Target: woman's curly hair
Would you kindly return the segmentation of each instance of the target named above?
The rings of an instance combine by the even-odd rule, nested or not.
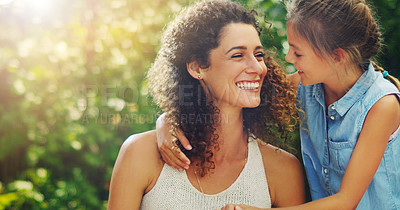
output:
[[[172,127],[171,131],[174,136],[176,129],[181,129],[190,142],[193,148],[191,151],[186,151],[181,147],[187,156],[200,162],[200,173],[203,177],[209,170],[214,168],[213,155],[213,149],[218,149],[218,136],[215,131],[220,121],[219,110],[207,96],[197,79],[193,78],[187,71],[186,64],[196,60],[204,68],[209,67],[209,55],[211,50],[218,47],[222,28],[231,23],[243,23],[253,25],[261,35],[261,28],[258,24],[253,13],[237,3],[224,0],[205,0],[184,9],[169,25],[164,32],[161,43],[161,48],[153,65],[147,75],[149,90],[155,102],[165,113],[168,120]],[[247,130],[268,143],[277,144],[279,139],[284,141],[289,139],[288,133],[293,130],[293,124],[296,123],[295,95],[284,73],[271,56],[265,55],[265,61],[268,71],[261,89],[261,103],[259,107],[244,109],[244,125]]]

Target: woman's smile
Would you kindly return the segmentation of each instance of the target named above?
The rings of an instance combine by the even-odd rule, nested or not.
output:
[[[260,85],[260,80],[244,80],[236,83],[236,85],[239,89],[252,92],[258,92]]]

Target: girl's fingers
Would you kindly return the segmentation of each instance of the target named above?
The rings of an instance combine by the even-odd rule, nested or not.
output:
[[[165,162],[166,163],[170,166],[177,169],[181,171],[185,170],[183,169],[185,168],[181,167],[169,158],[169,157],[166,152],[161,152],[160,150],[160,153],[162,157],[162,158]]]
[[[192,147],[189,142],[188,140],[182,131],[183,130],[178,129],[176,132],[176,134],[178,139],[181,143],[183,147],[187,150],[191,150],[192,148]]]
[[[178,157],[186,158],[186,157],[176,145],[175,143],[172,143],[172,141],[165,141],[165,143],[161,145],[160,149],[160,153],[162,153],[162,156],[165,162],[169,165],[173,167],[179,169],[177,170],[182,170],[189,167],[190,161],[189,164],[188,164],[184,162],[179,158]]]
[[[188,167],[189,166],[191,162],[190,161],[184,153],[178,148],[177,153],[175,153],[176,157],[185,165]]]
[[[225,205],[225,206],[220,209],[222,210],[234,210],[235,206],[236,205],[230,204],[229,204]]]
[[[185,154],[181,151],[179,147],[177,147],[175,142],[177,139],[172,137],[171,139],[165,139],[159,147],[159,150],[162,151],[166,152],[170,158],[170,159],[175,160],[175,158],[171,157],[169,152],[167,151],[171,151],[172,153],[180,161],[176,161],[179,165],[184,166],[184,168],[189,166],[191,162],[190,161]],[[184,137],[183,132],[179,130],[181,136],[183,136],[185,140],[182,141],[187,141],[186,137]],[[179,163],[183,162],[182,163],[182,164]]]
[[[168,149],[163,151],[164,155],[164,156],[168,157],[168,159],[169,163],[166,164],[168,164],[175,168],[182,171],[182,170],[187,169],[189,168],[189,164],[187,164],[177,157],[186,157],[176,145],[175,148]],[[166,160],[165,160],[166,162],[168,161]]]
[[[182,171],[184,168],[188,168],[190,164],[190,160],[186,156],[177,146],[175,142],[177,139],[169,133],[170,126],[165,118],[165,114],[163,114],[156,120],[156,129],[157,143],[160,154],[164,161],[169,165]],[[176,133],[179,140],[186,150],[192,150],[191,144],[190,146],[188,139],[184,135],[184,134],[180,129]]]

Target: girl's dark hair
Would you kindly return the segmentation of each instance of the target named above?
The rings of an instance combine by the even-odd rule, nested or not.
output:
[[[219,110],[207,96],[197,79],[192,78],[187,71],[186,64],[196,60],[204,68],[209,67],[209,55],[211,50],[218,47],[222,28],[231,23],[243,23],[253,25],[260,34],[261,30],[257,23],[254,14],[237,3],[223,0],[208,0],[199,2],[182,10],[169,25],[164,32],[161,43],[161,48],[153,65],[147,75],[149,88],[156,104],[164,111],[169,122],[172,126],[173,135],[178,128],[182,130],[194,148],[190,151],[184,151],[189,158],[199,160],[202,177],[215,166],[212,160],[213,154],[213,149],[218,149],[217,141],[219,137],[215,132],[220,120]],[[268,70],[261,91],[261,105],[257,108],[244,110],[244,121],[245,129],[266,141],[268,138],[273,144],[280,135],[284,140],[288,139],[287,133],[292,130],[291,124],[296,121],[294,104],[295,96],[283,72],[270,56],[266,56],[265,60]]]

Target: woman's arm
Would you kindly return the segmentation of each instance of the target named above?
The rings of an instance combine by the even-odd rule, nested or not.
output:
[[[351,157],[339,190],[337,194],[298,206],[297,206],[292,209],[352,209],[356,208],[373,178],[379,166],[385,151],[390,136],[398,127],[400,123],[400,105],[395,95],[390,95],[382,98],[373,106],[367,115],[356,146]]]
[[[167,122],[165,118],[165,114],[163,114],[157,119],[156,124],[157,139],[158,147],[159,151],[164,161],[169,165],[181,171],[189,168],[190,161],[180,149],[176,145],[173,141],[176,138],[172,136],[169,131],[170,130],[170,126]],[[178,130],[176,134],[178,139],[185,148],[185,149],[190,150],[192,149],[190,144],[187,138],[186,138],[181,130]]]
[[[120,151],[115,164],[112,175],[110,188],[108,208],[109,210],[116,209],[116,210],[123,209],[139,209],[143,194],[149,191],[152,186],[153,187],[162,168],[163,163],[159,157],[157,148],[155,132],[153,131],[130,136],[123,144]]]

